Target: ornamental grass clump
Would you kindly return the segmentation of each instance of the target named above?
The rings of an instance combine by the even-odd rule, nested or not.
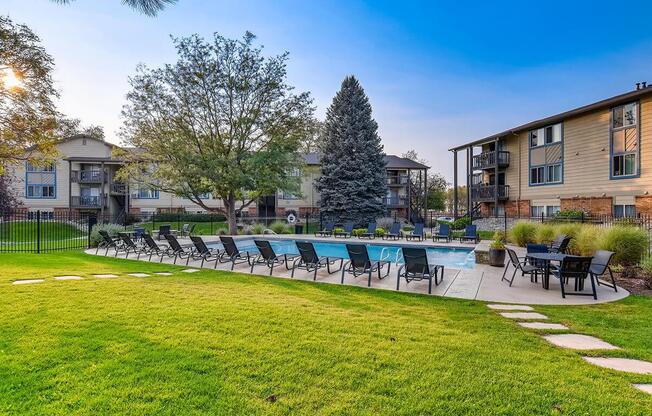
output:
[[[574,251],[571,253],[583,256],[592,256],[596,250],[600,249],[601,244],[605,233],[605,229],[592,225],[583,225],[575,237]]]
[[[117,232],[122,232],[126,229],[121,224],[107,223],[104,224],[95,224],[92,228],[90,238],[90,242],[91,246],[95,247],[103,240],[101,235],[99,233],[100,230],[107,231],[109,235],[113,237],[117,236]]]
[[[271,229],[274,233],[279,234],[291,234],[292,232],[292,227],[288,224],[283,221],[278,220],[273,222],[269,225],[269,229]]]
[[[536,231],[535,238],[537,243],[542,244],[548,245],[553,242],[556,236],[557,236],[556,227],[550,224],[536,224]]]
[[[615,226],[606,230],[600,245],[602,249],[614,252],[614,262],[625,266],[637,264],[648,250],[649,241],[649,237],[646,231],[637,227],[627,226]]]
[[[536,241],[537,225],[533,223],[526,221],[518,221],[512,228],[509,233],[510,239],[513,243],[519,246],[524,247],[529,243],[533,243]]]

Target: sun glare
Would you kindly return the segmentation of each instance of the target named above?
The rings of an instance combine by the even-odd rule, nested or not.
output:
[[[0,78],[3,84],[6,89],[11,89],[18,88],[22,87],[23,83],[19,76],[9,67],[0,70]]]

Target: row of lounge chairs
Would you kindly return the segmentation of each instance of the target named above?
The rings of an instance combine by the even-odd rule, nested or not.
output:
[[[161,263],[164,258],[173,258],[175,265],[179,259],[186,259],[186,266],[192,260],[197,261],[201,260],[201,268],[208,262],[215,262],[214,269],[220,263],[231,263],[231,271],[237,264],[248,263],[252,274],[256,265],[263,265],[269,268],[269,276],[273,273],[274,267],[283,266],[290,271],[293,279],[296,269],[313,273],[313,280],[316,280],[318,270],[324,269],[330,274],[341,271],[341,283],[344,283],[345,274],[350,274],[356,277],[367,275],[369,287],[374,273],[380,281],[390,274],[391,263],[386,261],[371,261],[365,244],[346,244],[349,259],[319,256],[311,242],[296,242],[299,254],[277,254],[268,240],[254,240],[258,253],[254,254],[240,251],[231,236],[219,236],[223,248],[209,248],[201,237],[190,236],[194,247],[183,247],[172,233],[164,235],[170,246],[160,245],[148,234],[143,234],[143,244],[136,244],[127,233],[118,233],[118,238],[113,238],[103,229],[100,233],[102,240],[95,253],[104,248],[106,256],[112,248],[115,252],[115,257],[124,252],[126,258],[131,254],[136,255],[138,260],[143,255],[149,255],[149,262],[156,255]],[[444,266],[429,264],[425,248],[414,248],[402,247],[404,262],[399,268],[396,289],[399,290],[401,278],[407,282],[425,280],[429,282],[428,294],[432,292],[432,283],[438,284],[443,280]]]
[[[382,235],[382,239],[387,240],[398,240],[404,237],[408,240],[412,240],[423,241],[425,236],[423,223],[416,223],[413,230],[409,233],[405,235],[401,233],[401,227],[400,223],[395,223],[391,226],[390,230]],[[350,238],[353,233],[353,222],[348,222],[343,226],[342,230],[336,230],[334,222],[327,222],[322,230],[316,232],[314,236],[321,237]],[[480,241],[476,225],[466,225],[463,236],[458,237],[460,242],[472,242],[477,243]],[[437,233],[432,236],[434,242],[444,240],[449,243],[453,238],[451,229],[449,224],[440,224]],[[357,236],[362,239],[365,238],[372,239],[376,237],[377,224],[373,222],[368,225],[366,232]]]

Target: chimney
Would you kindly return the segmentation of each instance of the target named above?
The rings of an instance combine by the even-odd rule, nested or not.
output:
[[[637,83],[636,84],[636,90],[640,90],[640,87],[641,83],[639,82]]]
[[[642,84],[642,88],[644,88],[642,89],[647,88],[647,82],[643,81]]]

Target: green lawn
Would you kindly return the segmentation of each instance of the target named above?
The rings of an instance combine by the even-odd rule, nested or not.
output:
[[[151,233],[152,231],[157,231],[161,225],[169,225],[176,230],[180,230],[184,224],[196,224],[192,235],[215,235],[219,229],[228,229],[226,222],[178,222],[174,222],[156,222],[154,223],[150,222],[133,225],[127,228],[133,229],[135,227],[142,227]]]
[[[584,362],[578,353],[551,347],[534,332],[525,330],[477,302],[213,271],[143,278],[125,277],[124,272],[180,271],[173,266],[89,256],[79,253],[4,255],[0,258],[0,414],[170,414],[252,414],[515,415],[649,415],[652,410],[652,397],[632,388],[630,382],[652,382],[652,376],[634,376],[601,369]],[[536,308],[584,333],[593,333],[624,348],[620,355],[651,359],[650,346],[643,337],[652,334],[652,298],[629,298],[621,302],[593,307],[540,307]],[[72,273],[89,277],[82,281],[55,281],[19,286],[9,284],[16,278],[46,277]],[[94,279],[90,273],[121,273],[118,279]]]
[[[19,251],[36,251],[38,246],[37,241],[40,241],[40,250],[54,250],[74,248],[84,248],[87,243],[86,233],[82,228],[63,222],[42,220],[40,224],[40,230],[38,230],[36,221],[20,221],[4,223],[0,224],[0,251],[4,250]]]

